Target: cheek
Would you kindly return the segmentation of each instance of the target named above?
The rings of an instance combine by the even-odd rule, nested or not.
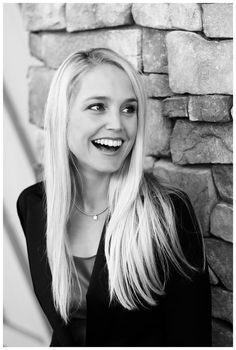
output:
[[[129,124],[128,131],[128,132],[130,139],[132,139],[134,141],[136,137],[137,133],[137,116],[136,118],[132,119]]]
[[[137,118],[132,119],[134,120],[129,120],[129,122],[126,126],[126,130],[128,138],[129,138],[129,142],[127,150],[128,153],[130,153],[134,145],[136,139],[137,133]]]
[[[79,131],[73,124],[69,124],[68,126],[67,133],[67,140],[69,149],[73,152],[77,152],[81,147],[79,147],[80,139],[81,141],[81,136]]]
[[[67,139],[68,145],[70,149],[73,148],[74,142],[75,137],[74,136],[73,128],[70,126],[72,125],[68,125],[67,134]]]

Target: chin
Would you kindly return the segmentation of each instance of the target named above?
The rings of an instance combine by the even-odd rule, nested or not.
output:
[[[99,168],[96,169],[100,172],[101,172],[109,174],[111,174],[118,171],[122,166],[123,164],[123,162],[120,163],[116,162],[113,164],[103,164],[105,165],[100,164]]]

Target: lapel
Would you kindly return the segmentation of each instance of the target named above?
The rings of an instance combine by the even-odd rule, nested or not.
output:
[[[27,209],[24,219],[25,226],[24,229],[26,236],[27,247],[30,270],[35,293],[44,312],[55,334],[56,339],[58,340],[61,346],[76,346],[74,344],[68,327],[57,312],[54,306],[51,289],[51,283],[52,281],[50,269],[47,258],[46,251],[46,239],[45,235],[46,221],[46,216],[44,211],[42,191],[39,191],[39,183],[32,194],[27,196],[25,206]]]
[[[27,229],[30,234],[27,235],[27,247],[32,280],[35,292],[42,308],[56,334],[56,337],[62,346],[76,346],[74,345],[70,331],[70,322],[67,327],[54,307],[51,289],[51,285],[52,279],[46,253],[46,238],[45,234],[46,222],[46,217],[43,204],[44,198],[44,193],[42,193],[42,186],[39,191],[36,193],[41,195],[37,197],[33,196],[28,200],[27,207],[31,213],[27,218]],[[106,265],[104,250],[104,243],[106,227],[106,224],[104,224],[92,273],[86,297],[89,310],[89,304],[99,299],[100,303],[107,305],[109,301]]]

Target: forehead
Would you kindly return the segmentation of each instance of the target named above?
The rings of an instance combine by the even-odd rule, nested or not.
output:
[[[105,96],[124,99],[128,98],[135,97],[135,94],[133,89],[132,84],[127,74],[120,68],[110,64],[102,64],[95,67],[91,70],[83,75],[81,79],[79,84],[78,95],[77,97],[82,100],[90,97],[91,96]]]

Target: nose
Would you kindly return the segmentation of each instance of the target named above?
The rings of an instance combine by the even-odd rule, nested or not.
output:
[[[106,127],[107,130],[121,130],[123,129],[121,117],[120,112],[121,111],[117,110],[114,109],[109,112],[107,116]]]

